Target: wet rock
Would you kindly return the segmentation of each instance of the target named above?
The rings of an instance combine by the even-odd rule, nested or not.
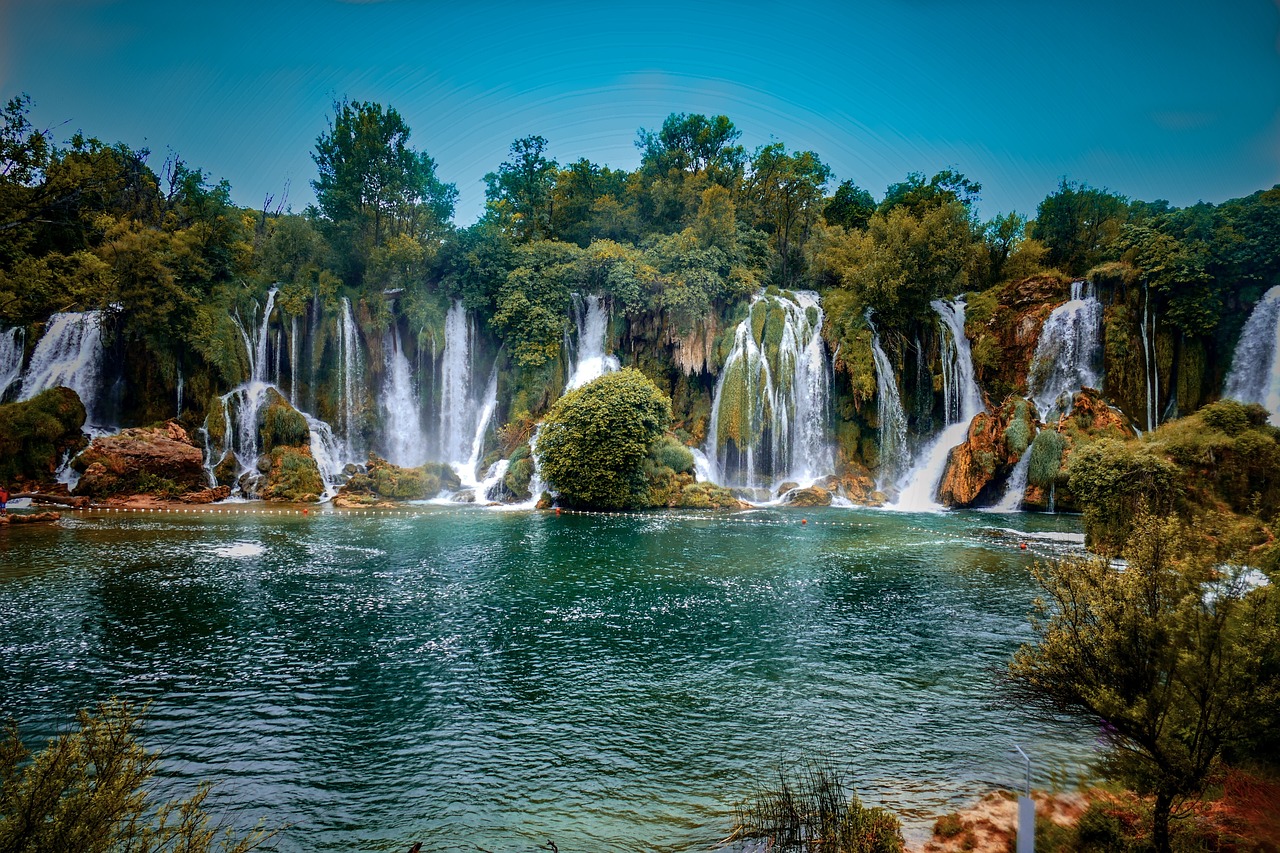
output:
[[[830,492],[818,486],[793,489],[783,496],[783,503],[789,506],[800,507],[807,507],[830,506],[832,501],[832,496]]]
[[[198,491],[188,493],[179,497],[180,501],[190,504],[206,504],[224,500],[230,496],[231,490],[229,486],[221,485],[220,486],[208,488]]]
[[[1003,492],[1010,474],[1029,445],[1036,432],[1035,410],[1030,402],[1020,397],[1009,397],[996,413],[980,412],[971,421],[965,442],[951,451],[939,488],[939,501],[948,507],[963,508],[996,503]]]
[[[792,481],[788,481],[780,485],[776,491],[776,497],[781,498],[787,493],[795,489],[799,489],[799,483]]]
[[[0,515],[0,525],[13,524],[26,524],[58,521],[61,516],[58,512],[47,511],[36,513],[9,513],[4,515]]]

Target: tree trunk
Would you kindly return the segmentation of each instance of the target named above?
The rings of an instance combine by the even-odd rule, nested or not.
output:
[[[1169,830],[1169,823],[1172,804],[1172,797],[1167,792],[1157,792],[1153,812],[1153,845],[1156,853],[1171,853]]]

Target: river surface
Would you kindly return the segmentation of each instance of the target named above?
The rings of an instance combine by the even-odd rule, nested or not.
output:
[[[113,695],[150,703],[143,742],[163,751],[162,789],[185,792],[199,779],[221,780],[210,801],[216,814],[240,826],[289,824],[278,849],[289,851],[403,850],[420,839],[426,851],[535,851],[550,838],[562,851],[709,850],[731,830],[733,806],[788,763],[816,755],[838,764],[866,802],[896,809],[916,838],[939,816],[998,786],[1020,786],[1023,772],[1014,743],[1033,755],[1036,785],[1070,783],[1093,754],[1095,735],[1085,727],[1035,718],[1002,696],[997,675],[1028,630],[1032,559],[1057,554],[1080,528],[1076,519],[967,513],[918,515],[844,509],[598,516],[423,507],[403,512],[282,514],[243,504],[233,513],[76,513],[54,526],[0,528],[0,716],[15,716],[33,745],[66,727],[76,711]],[[1002,525],[1028,535],[992,535]]]

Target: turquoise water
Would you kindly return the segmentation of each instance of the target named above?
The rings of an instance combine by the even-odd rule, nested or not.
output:
[[[283,850],[401,850],[422,839],[425,850],[534,850],[552,838],[562,851],[709,849],[730,830],[732,806],[783,763],[817,754],[844,768],[865,800],[899,810],[915,836],[937,815],[1022,778],[1014,742],[1033,754],[1039,784],[1077,772],[1094,747],[1091,731],[1030,716],[1001,696],[997,672],[1028,632],[1031,558],[1057,553],[1054,536],[994,536],[1000,524],[1047,534],[1078,531],[1073,519],[971,514],[924,516],[837,509],[713,515],[584,516],[422,508],[411,513],[266,515],[246,504],[242,514],[87,514],[68,517],[57,527],[0,529],[0,714],[17,716],[31,738],[47,738],[83,707],[113,695],[152,702],[143,739],[163,751],[165,784],[185,789],[194,779],[220,779],[213,808],[238,825],[289,823]]]

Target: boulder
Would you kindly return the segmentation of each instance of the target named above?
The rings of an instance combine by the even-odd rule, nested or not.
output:
[[[74,468],[83,474],[75,490],[77,494],[98,497],[127,493],[150,493],[173,497],[207,487],[208,482],[203,463],[203,452],[192,443],[182,426],[172,422],[160,427],[127,429],[116,435],[96,438],[72,463]]]
[[[832,501],[831,492],[819,486],[809,486],[811,487],[793,489],[783,496],[783,503],[789,506],[800,507],[807,507],[830,506]]]
[[[229,486],[221,485],[220,486],[208,488],[198,491],[188,493],[180,496],[179,500],[185,503],[194,504],[206,504],[218,501],[224,500],[230,496],[231,490]]]
[[[340,496],[362,504],[372,501],[385,500],[397,501],[410,500],[424,500],[437,496],[443,488],[454,492],[461,488],[461,481],[449,465],[441,463],[429,463],[412,469],[397,466],[371,453],[364,472],[353,474],[340,490]]]
[[[61,517],[60,513],[51,511],[34,513],[9,513],[4,515],[0,515],[0,525],[15,524],[23,524],[58,521]]]

